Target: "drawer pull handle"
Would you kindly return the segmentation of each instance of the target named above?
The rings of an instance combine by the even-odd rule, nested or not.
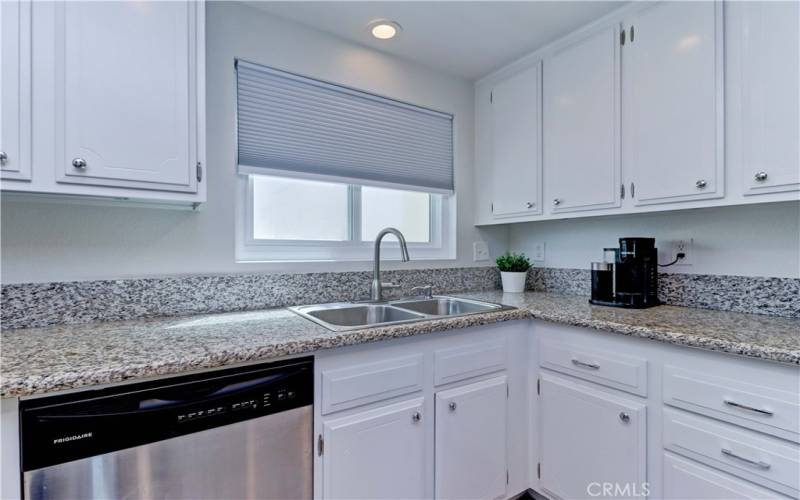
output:
[[[761,469],[771,469],[771,464],[761,461],[753,460],[740,456],[736,454],[730,450],[722,448],[721,451],[723,455],[730,457],[743,462],[757,467]]]
[[[773,412],[766,410],[756,408],[738,403],[734,401],[728,400],[724,400],[725,404],[736,408],[753,412],[768,416],[772,416]]]
[[[581,367],[588,368],[593,370],[597,370],[601,367],[597,364],[589,363],[581,361],[577,359],[572,359],[571,362],[575,365]]]

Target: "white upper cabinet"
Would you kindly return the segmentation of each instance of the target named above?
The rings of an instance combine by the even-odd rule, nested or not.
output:
[[[30,35],[31,19],[31,2],[26,0],[11,0],[0,2],[0,177],[4,179],[31,180],[31,86]]]
[[[733,141],[740,141],[742,149],[741,169],[743,192],[747,195],[796,190],[800,188],[800,2],[737,2],[727,6],[731,11],[731,41],[736,44],[741,77],[741,93],[730,98],[740,100],[741,114],[740,128],[733,137]]]
[[[436,420],[435,424],[436,458],[436,498],[456,500],[470,498],[490,499],[506,497],[507,468],[507,386],[505,375],[492,379],[436,393]]]
[[[491,91],[491,156],[492,212],[495,217],[505,217],[541,214],[541,114],[540,110],[541,94],[541,65],[538,63],[496,84]]]
[[[553,213],[620,207],[619,110],[619,33],[617,27],[608,27],[565,46],[544,60],[544,161],[545,191]]]
[[[722,197],[724,193],[724,178],[722,2],[699,1],[695,2],[662,2],[644,9],[625,22],[626,38],[622,51],[623,83],[623,110],[622,139],[625,150],[624,168],[633,183],[635,192],[631,194],[637,205],[665,203]]]
[[[129,2],[66,2],[58,4],[56,11],[56,46],[60,48],[56,58],[56,175],[59,182],[192,192],[197,190],[197,84],[195,76],[197,58],[195,10],[203,6],[189,1],[163,2]]]

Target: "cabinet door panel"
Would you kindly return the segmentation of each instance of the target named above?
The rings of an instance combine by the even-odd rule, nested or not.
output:
[[[481,499],[504,498],[506,494],[507,470],[507,435],[507,391],[506,376],[500,376],[492,379],[437,393],[436,400],[436,499],[460,499],[477,498]]]
[[[561,498],[568,499],[593,498],[601,491],[602,483],[611,483],[627,489],[628,493],[617,491],[615,497],[641,496],[646,478],[646,412],[643,404],[577,384],[562,377],[543,374],[541,380],[540,410],[541,422],[541,483],[544,488]]]
[[[540,65],[538,64],[497,84],[492,91],[492,196],[493,216],[504,217],[519,215],[533,215],[541,213],[541,160]]]
[[[742,40],[742,89],[741,102],[743,115],[741,137],[743,152],[743,183],[746,195],[787,191],[800,189],[800,4],[796,2],[743,2],[730,7],[740,10],[741,21],[735,34]]]
[[[27,0],[11,0],[0,2],[0,149],[3,155],[0,159],[0,177],[4,179],[31,180],[30,148],[31,132],[31,63],[30,58],[31,30],[31,2]]]
[[[63,182],[184,191],[195,191],[194,163],[196,159],[195,48],[196,27],[194,20],[197,5],[191,2],[128,2],[67,2],[58,5],[56,13],[56,38],[63,41],[57,69],[57,141],[58,181]],[[72,162],[77,158],[84,159],[86,166],[77,169]]]
[[[630,172],[635,186],[634,198],[637,205],[663,203],[722,197],[724,193],[723,164],[723,110],[722,3],[702,2],[663,2],[647,8],[627,23],[629,36],[623,50],[624,92],[623,103],[627,119],[623,124],[622,137],[628,156],[624,169]]]
[[[619,53],[618,28],[612,27],[596,33],[562,49],[544,62],[544,170],[546,190],[553,213],[616,207],[620,206],[619,115]]]
[[[425,429],[423,423],[423,398],[413,400],[384,407],[333,420],[324,422],[323,488],[322,499],[337,499],[426,498],[428,477],[425,448]],[[415,420],[415,414],[419,414],[420,418]]]

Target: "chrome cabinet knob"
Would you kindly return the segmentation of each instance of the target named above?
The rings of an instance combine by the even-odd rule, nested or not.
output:
[[[3,151],[0,151],[0,165],[4,164],[7,162],[8,158],[7,153]]]
[[[703,189],[707,186],[707,182],[705,180],[701,179],[697,181],[696,182],[696,187],[699,189]]]
[[[417,422],[421,421],[421,419],[422,417],[420,412],[414,412],[412,415],[412,421],[416,423]]]
[[[619,415],[620,420],[625,423],[628,423],[630,420],[630,416],[629,414],[625,412],[621,412]]]
[[[754,177],[756,181],[761,182],[765,181],[768,177],[768,175],[765,171],[761,171],[756,173]]]
[[[85,159],[79,157],[72,159],[72,166],[75,168],[81,169],[85,169],[87,167],[87,163]]]
[[[457,404],[455,402],[451,402],[450,401],[449,406],[450,411],[455,411],[457,407]]]
[[[534,207],[534,204],[531,202],[527,202],[526,205],[527,208],[530,209]]]
[[[557,206],[561,204],[561,200],[559,198],[555,198],[553,201],[553,205]]]

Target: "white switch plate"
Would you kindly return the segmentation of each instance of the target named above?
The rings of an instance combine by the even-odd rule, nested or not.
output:
[[[666,264],[673,261],[677,258],[677,254],[681,252],[685,254],[685,257],[677,262],[675,266],[688,266],[692,265],[694,261],[693,242],[693,238],[674,240],[672,243],[672,249],[669,261],[661,264]]]
[[[484,241],[477,241],[473,243],[474,262],[483,261],[489,260],[489,253],[488,244]]]
[[[538,262],[545,262],[545,245],[544,241],[539,243],[535,243],[533,246],[531,260]]]

